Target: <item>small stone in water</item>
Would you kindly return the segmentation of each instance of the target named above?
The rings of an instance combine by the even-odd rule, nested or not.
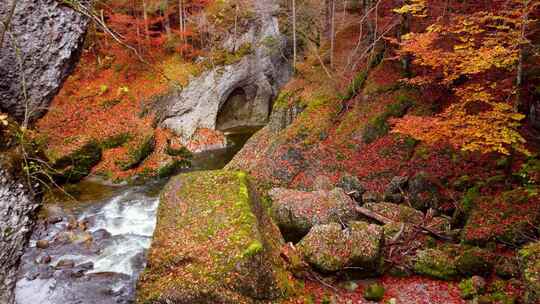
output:
[[[38,240],[36,243],[36,247],[41,249],[45,249],[49,247],[49,241],[47,240]]]
[[[52,216],[48,218],[47,221],[50,224],[55,224],[63,221],[62,217],[58,216]]]
[[[57,263],[56,268],[58,269],[73,268],[75,266],[75,262],[72,260],[61,260]]]
[[[87,262],[86,262],[79,265],[77,267],[82,269],[85,270],[89,270],[93,269],[94,265],[93,262],[89,262],[91,261]]]

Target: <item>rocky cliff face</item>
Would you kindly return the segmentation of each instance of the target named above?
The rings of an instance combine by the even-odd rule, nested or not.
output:
[[[3,44],[0,49],[0,112],[6,112],[19,121],[34,119],[45,113],[50,102],[74,66],[80,52],[88,24],[88,20],[77,12],[55,0],[18,0],[10,24],[4,36]],[[33,217],[40,201],[34,195],[21,171],[21,154],[13,132],[18,132],[18,127],[10,122],[8,126],[0,125],[0,303],[5,304],[13,303],[17,271],[20,260],[34,224]],[[12,8],[12,1],[0,1],[0,20],[7,20]]]
[[[2,218],[0,222],[0,256],[0,289],[0,303],[12,303],[14,299],[14,295],[13,291],[16,281],[18,265],[33,225],[32,216],[39,205],[34,199],[28,190],[23,181],[10,175],[4,168],[0,167],[0,214]]]
[[[185,140],[189,139],[198,128],[218,129],[224,131],[241,127],[252,127],[266,125],[270,114],[272,101],[277,94],[280,88],[289,78],[291,74],[290,65],[283,55],[287,43],[285,37],[280,33],[277,16],[278,6],[273,0],[254,1],[255,18],[249,21],[249,26],[239,38],[235,39],[231,36],[224,44],[225,51],[233,52],[239,48],[249,46],[251,51],[236,63],[214,68],[191,80],[189,85],[179,92],[165,97],[162,101],[159,113],[161,125],[171,129]],[[242,109],[228,112],[229,108]]]
[[[2,78],[0,85],[0,111],[8,113],[19,121],[24,120],[26,114],[31,120],[37,118],[45,113],[49,104],[65,79],[69,74],[78,58],[81,50],[88,24],[88,19],[64,4],[60,1],[52,0],[18,0],[16,5],[9,28],[6,32],[3,44],[0,48],[0,74]],[[12,6],[12,1],[0,1],[0,20],[7,20]]]

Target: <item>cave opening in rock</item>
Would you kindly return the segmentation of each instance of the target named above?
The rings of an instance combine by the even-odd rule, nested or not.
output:
[[[229,95],[226,100],[221,106],[216,119],[216,129],[228,133],[242,133],[242,129],[249,127],[251,119],[251,112],[252,108],[245,91],[243,88],[240,87],[233,90]]]

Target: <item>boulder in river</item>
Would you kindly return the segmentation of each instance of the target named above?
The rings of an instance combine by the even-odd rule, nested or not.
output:
[[[157,225],[148,257],[148,264],[138,283],[138,300],[142,303],[250,303],[256,301],[274,301],[286,295],[294,282],[290,281],[283,261],[280,256],[280,248],[284,244],[279,231],[266,213],[248,179],[245,173],[230,171],[202,171],[177,176],[171,180],[163,190],[159,207]]]
[[[341,188],[335,188],[330,191],[326,191],[322,190],[310,192],[280,188],[274,188],[269,193],[272,200],[271,214],[287,240],[291,240],[296,241],[306,235],[313,226],[332,223],[345,223],[356,218],[355,203]]]

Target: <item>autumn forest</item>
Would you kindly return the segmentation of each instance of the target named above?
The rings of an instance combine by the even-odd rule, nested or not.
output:
[[[334,303],[439,304],[461,303],[540,304],[540,0],[4,0],[0,5],[0,304],[121,303]]]

